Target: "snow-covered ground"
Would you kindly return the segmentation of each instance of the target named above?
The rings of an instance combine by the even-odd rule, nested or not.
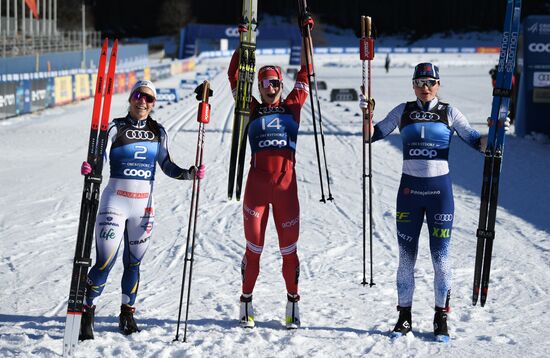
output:
[[[232,124],[233,103],[225,74],[228,58],[211,60],[198,66],[197,71],[217,65],[222,70],[212,80],[212,121],[207,126],[205,153],[207,175],[202,186],[187,343],[174,342],[191,192],[190,182],[174,181],[159,173],[156,185],[156,225],[150,250],[143,261],[136,317],[143,332],[127,337],[117,332],[122,262],[116,263],[96,312],[96,340],[79,343],[77,357],[213,357],[256,356],[319,357],[380,356],[543,357],[550,348],[549,308],[550,256],[548,206],[550,200],[548,155],[549,145],[507,135],[489,297],[485,308],[471,306],[471,295],[483,157],[455,137],[450,158],[456,210],[452,250],[454,276],[449,324],[452,341],[446,345],[432,342],[433,296],[433,271],[429,257],[427,230],[423,229],[416,273],[417,285],[413,311],[414,339],[391,341],[388,334],[397,319],[395,278],[398,256],[395,227],[395,201],[401,170],[401,144],[397,132],[373,145],[374,287],[362,287],[361,117],[356,102],[330,103],[328,90],[320,92],[328,160],[335,203],[319,204],[320,194],[309,102],[303,110],[297,157],[297,172],[301,210],[301,235],[298,248],[301,262],[302,329],[288,332],[282,324],[286,299],[276,235],[270,218],[260,276],[254,294],[257,328],[243,331],[237,324],[241,257],[244,251],[241,203],[226,200],[226,180]],[[92,101],[86,101],[0,122],[0,357],[47,357],[60,356],[83,180],[78,171],[86,152]],[[373,69],[373,93],[377,103],[375,119],[381,119],[396,104],[414,98],[410,81],[413,63],[430,59],[441,65],[441,97],[459,108],[476,128],[486,132],[485,119],[490,112],[491,88],[488,71],[496,61],[495,55],[429,55],[392,55],[396,67],[386,74],[381,65],[384,56],[378,57]],[[155,116],[167,129],[171,137],[171,155],[176,162],[188,167],[195,158],[197,100],[187,95],[182,102],[157,109]],[[317,76],[331,88],[346,87],[358,88],[361,81],[360,61],[354,56],[317,58]],[[127,93],[114,96],[112,117],[125,115]],[[177,86],[180,77],[157,82],[158,87]],[[287,57],[259,58],[259,65],[269,61],[285,64]],[[284,78],[289,89],[293,80]]]

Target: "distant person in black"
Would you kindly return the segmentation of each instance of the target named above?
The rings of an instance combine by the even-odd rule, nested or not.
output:
[[[385,67],[386,73],[389,73],[389,69],[391,60],[390,57],[389,52],[386,56],[385,61]]]

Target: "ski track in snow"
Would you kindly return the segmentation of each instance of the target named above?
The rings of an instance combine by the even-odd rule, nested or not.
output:
[[[360,88],[362,67],[356,56],[317,56],[317,78],[326,82],[329,89],[319,91],[331,184],[334,203],[321,204],[309,99],[303,108],[296,164],[301,210],[301,235],[299,243],[302,328],[291,332],[283,328],[285,289],[281,274],[281,262],[273,220],[269,220],[259,279],[254,293],[257,327],[251,330],[240,329],[237,322],[240,287],[240,263],[244,248],[241,203],[226,200],[226,180],[234,105],[226,76],[228,58],[214,59],[198,65],[196,72],[216,65],[220,70],[212,80],[212,121],[206,125],[204,159],[208,171],[201,185],[187,343],[171,341],[175,338],[192,183],[172,180],[158,171],[156,186],[156,224],[149,251],[143,260],[136,318],[143,332],[127,337],[117,332],[122,268],[120,256],[112,271],[96,312],[96,340],[79,343],[76,357],[314,356],[318,357],[401,356],[543,356],[550,348],[548,337],[550,262],[549,225],[545,208],[550,199],[546,181],[550,176],[547,160],[549,145],[507,135],[488,302],[484,308],[471,306],[471,296],[483,158],[454,136],[450,158],[456,208],[452,250],[454,272],[450,321],[451,344],[432,343],[433,272],[424,225],[415,275],[417,284],[413,312],[414,338],[391,341],[388,334],[397,319],[395,277],[399,257],[395,235],[395,202],[401,171],[401,140],[396,131],[385,140],[373,144],[374,287],[362,286],[361,116],[356,102],[330,103],[330,88]],[[69,287],[83,179],[78,172],[86,151],[92,102],[88,100],[0,122],[1,163],[0,211],[0,357],[53,357],[61,355],[67,295]],[[383,55],[373,62],[373,95],[376,99],[375,122],[400,103],[414,98],[410,80],[413,64],[430,59],[441,65],[441,97],[461,110],[479,130],[486,131],[485,120],[490,111],[491,89],[488,71],[496,61],[495,55],[393,55],[390,74],[383,71]],[[168,129],[172,159],[185,168],[194,162],[197,137],[196,100],[191,90],[185,90],[181,102],[157,108],[153,116]],[[111,117],[125,116],[127,93],[114,95]],[[157,87],[176,87],[181,78],[193,78],[194,72],[157,82]],[[258,67],[269,62],[287,63],[287,56],[258,57]],[[292,88],[293,80],[285,74],[285,94]],[[370,274],[367,250],[367,281]]]

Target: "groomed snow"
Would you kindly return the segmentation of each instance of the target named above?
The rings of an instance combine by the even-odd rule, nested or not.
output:
[[[244,251],[241,204],[226,199],[226,179],[231,135],[233,104],[225,73],[229,58],[213,59],[198,66],[197,72],[219,65],[221,71],[213,78],[212,119],[207,128],[204,159],[208,172],[202,184],[187,343],[174,342],[192,183],[172,180],[158,171],[156,186],[156,224],[151,245],[143,261],[136,317],[143,332],[127,337],[117,331],[120,298],[121,258],[114,267],[96,312],[96,340],[79,343],[77,357],[225,357],[246,356],[269,357],[429,356],[486,357],[543,357],[549,348],[550,224],[548,213],[550,168],[547,164],[550,147],[537,141],[507,135],[489,296],[485,308],[471,306],[471,296],[483,157],[454,137],[450,157],[456,208],[452,245],[454,276],[449,324],[452,341],[446,345],[432,342],[433,272],[428,252],[427,229],[423,228],[416,274],[417,284],[413,311],[414,339],[392,342],[388,334],[397,319],[395,278],[398,256],[395,225],[395,201],[401,170],[400,138],[397,132],[373,145],[374,287],[362,287],[361,117],[356,102],[329,103],[330,89],[342,87],[358,88],[361,82],[360,61],[354,56],[318,57],[317,78],[327,82],[329,90],[320,92],[326,147],[335,203],[321,204],[309,102],[303,110],[296,165],[301,209],[301,235],[299,243],[302,329],[288,332],[282,325],[286,297],[275,230],[270,218],[260,275],[254,294],[257,328],[243,331],[237,324],[241,258]],[[83,180],[78,169],[85,158],[92,102],[86,101],[0,122],[0,293],[0,357],[52,357],[61,355],[65,316]],[[380,119],[395,105],[414,98],[410,79],[414,63],[431,59],[441,65],[441,98],[459,108],[476,128],[486,132],[485,119],[491,111],[491,86],[488,71],[496,61],[495,55],[429,55],[392,55],[394,67],[387,75],[382,67],[384,56],[376,59],[373,70],[373,93],[376,100],[375,120]],[[164,124],[171,137],[170,147],[173,160],[187,168],[195,159],[197,100],[187,95],[182,102],[157,109],[154,117]],[[111,117],[125,115],[127,93],[114,96]],[[180,78],[194,78],[194,72],[156,83],[158,87],[177,87]],[[287,57],[259,58],[259,63],[287,63]],[[286,88],[292,87],[292,79],[285,78]]]

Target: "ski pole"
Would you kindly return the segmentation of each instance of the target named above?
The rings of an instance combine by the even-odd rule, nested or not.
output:
[[[189,276],[187,294],[185,319],[184,324],[184,333],[183,342],[186,342],[191,287],[192,277],[192,269],[194,257],[194,252],[196,233],[197,218],[200,189],[200,179],[194,176],[193,183],[188,228],[186,242],[186,246],[181,290],[176,333],[174,341],[179,341],[179,331],[183,298],[187,273],[187,262],[189,262]],[[200,100],[198,111],[197,120],[199,124],[195,163],[195,167],[199,168],[202,164],[205,132],[204,125],[210,122],[210,105],[207,100],[214,93],[209,87],[209,82],[205,81],[194,90],[197,95],[197,99]],[[189,253],[189,242],[191,238],[191,248]]]
[[[371,95],[371,62],[374,57],[374,41],[371,30],[372,24],[371,16],[361,16],[360,58],[362,61],[362,83],[361,90],[364,96],[367,88],[367,109],[363,111],[362,142],[362,153],[363,157],[362,174],[363,213],[363,278],[362,285],[368,284],[371,287],[376,284],[373,281],[373,244],[372,233],[373,229],[372,208],[372,152],[371,148],[372,140],[372,132],[371,134],[373,102]],[[369,207],[369,227],[370,261],[370,283],[367,283],[366,276],[366,181],[367,177],[369,181],[369,191],[368,195]],[[366,143],[368,143],[368,174],[366,174]],[[367,61],[367,66],[364,65]]]
[[[313,59],[313,46],[310,28],[309,26],[303,26],[300,22],[300,27],[302,31],[302,35],[308,79],[308,83],[310,95],[310,101],[316,150],[321,190],[321,202],[326,203],[326,200],[332,201],[334,199],[331,192],[330,185],[330,177],[327,164],[326,155],[324,135],[322,127],[322,118],[319,98]],[[321,140],[321,145],[327,183],[328,194],[328,198],[325,199],[322,175],[322,166],[320,156],[319,143],[316,120],[319,120],[319,132]],[[308,12],[306,0],[298,0],[300,19]],[[317,109],[318,116],[316,116],[316,107]]]

